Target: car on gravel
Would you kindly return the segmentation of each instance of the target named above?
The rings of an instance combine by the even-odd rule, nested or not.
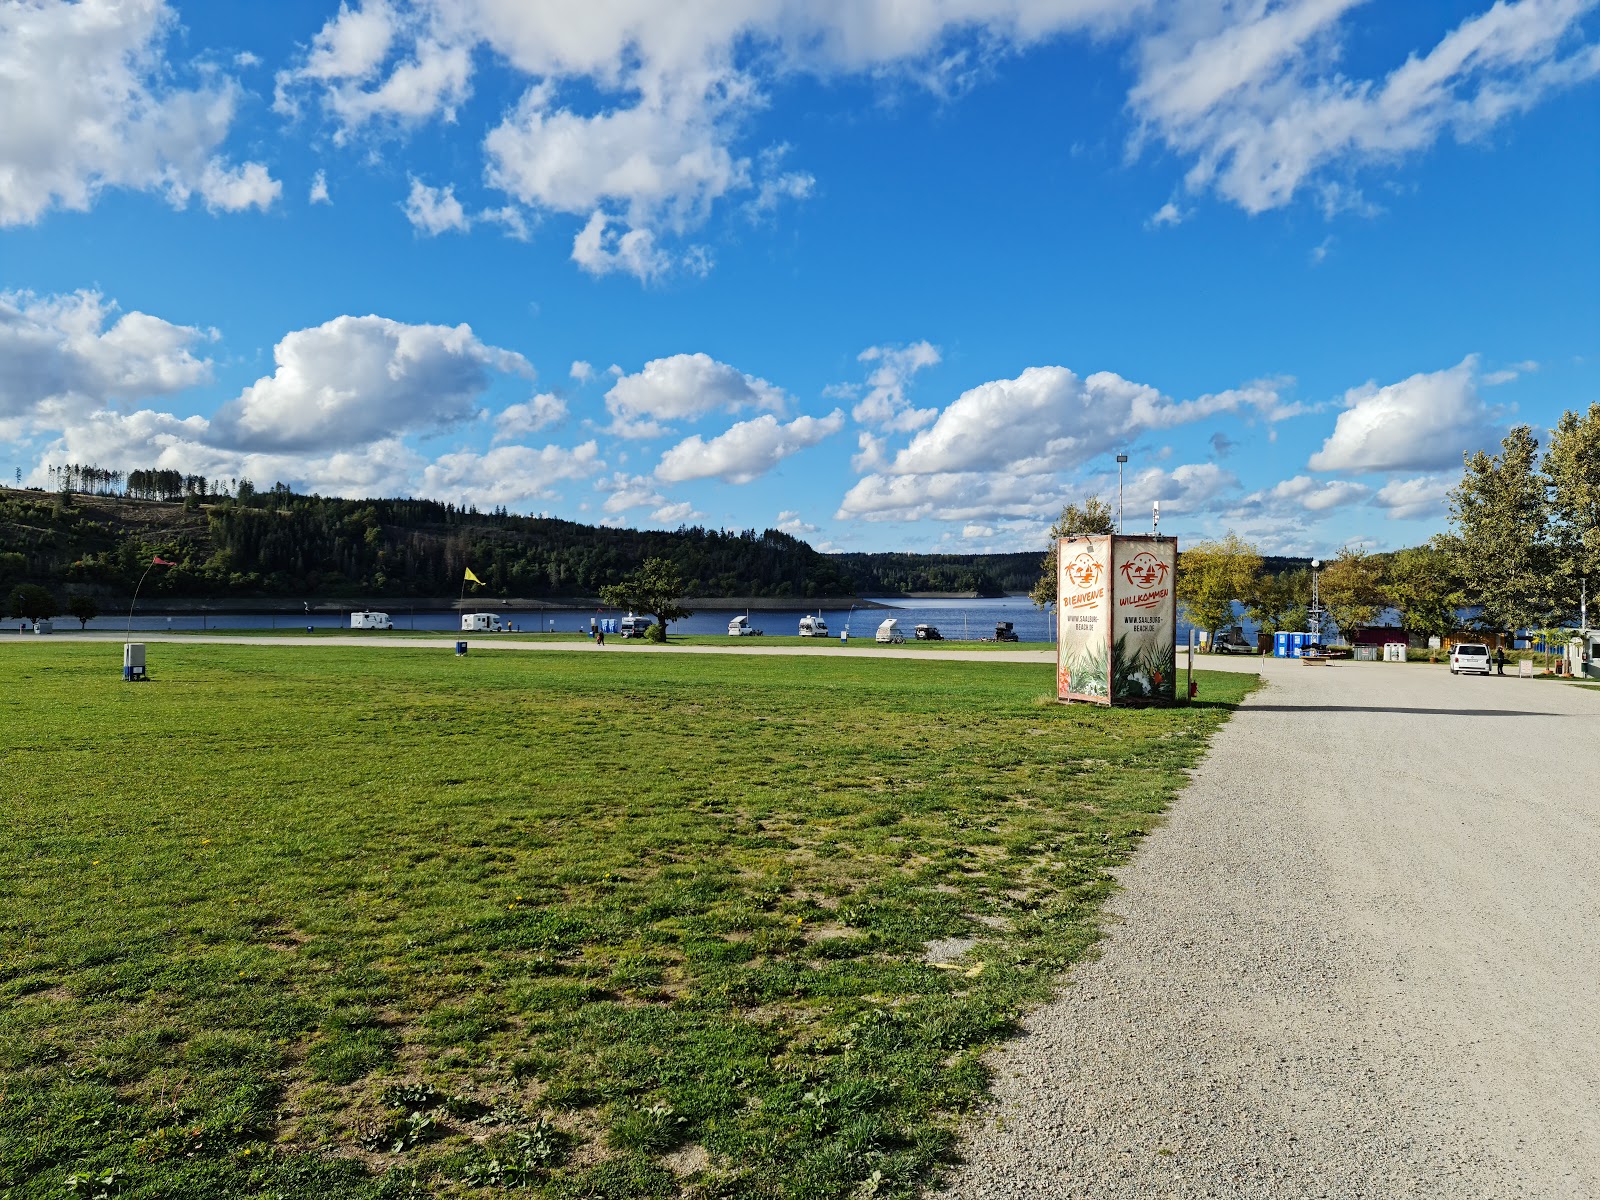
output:
[[[1452,674],[1478,673],[1485,675],[1491,674],[1493,669],[1492,657],[1487,645],[1475,643],[1460,643],[1452,648],[1450,658],[1450,670]]]

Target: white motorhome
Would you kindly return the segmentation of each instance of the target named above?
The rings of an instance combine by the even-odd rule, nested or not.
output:
[[[888,618],[881,622],[877,629],[875,640],[879,643],[904,643],[904,637],[898,630],[898,620],[894,618]]]
[[[382,612],[368,611],[350,613],[350,629],[390,630],[394,628],[390,615]]]
[[[729,622],[727,632],[729,636],[762,636],[764,631],[751,625],[749,616],[745,613],[734,617]]]
[[[463,613],[461,619],[461,630],[465,632],[503,632],[504,628],[498,615],[489,613]]]
[[[798,637],[821,637],[825,638],[829,636],[828,626],[820,613],[816,616],[806,615],[799,620]]]
[[[618,622],[618,632],[622,638],[641,638],[653,622],[648,616],[637,616],[630,612]]]

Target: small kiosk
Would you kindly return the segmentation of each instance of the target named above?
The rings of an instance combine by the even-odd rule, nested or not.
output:
[[[1109,706],[1174,702],[1176,698],[1176,539],[1158,536],[1095,535],[1060,539],[1057,549],[1058,697],[1062,702],[1086,702]]]

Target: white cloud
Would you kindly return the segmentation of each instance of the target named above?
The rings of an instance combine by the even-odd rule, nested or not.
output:
[[[824,418],[801,416],[785,425],[769,414],[736,424],[724,433],[705,442],[697,435],[686,439],[664,453],[655,473],[658,479],[675,482],[715,477],[734,484],[748,483],[775,467],[782,460],[840,431],[844,423],[843,413],[836,410]]]
[[[135,400],[173,393],[212,380],[212,361],[195,354],[196,347],[213,335],[193,327],[179,326],[138,311],[117,315],[117,308],[97,293],[81,291],[70,295],[41,297],[29,292],[0,292],[0,417],[60,425],[117,400]]]
[[[1425,475],[1408,479],[1393,480],[1380,489],[1374,498],[1374,503],[1394,519],[1413,519],[1439,516],[1444,513],[1449,493],[1459,480],[1459,476],[1437,475]]]
[[[675,256],[659,247],[654,233],[646,228],[629,228],[624,231],[614,228],[612,219],[598,208],[575,236],[570,257],[581,269],[597,277],[615,273],[631,275],[644,282],[658,278],[680,267],[693,274],[704,275],[709,271],[709,254],[702,247],[692,247],[680,256]]]
[[[848,490],[835,515],[836,519],[860,518],[871,522],[934,520],[991,523],[1006,519],[1037,519],[1041,513],[1059,512],[1061,490],[1056,476],[1045,474],[1022,476],[1005,473],[953,472],[921,475],[866,475]]]
[[[233,123],[239,90],[234,80],[215,74],[193,91],[171,86],[163,45],[176,20],[163,0],[126,0],[78,4],[55,0],[35,0],[29,3],[0,5],[0,200],[0,227],[34,223],[52,208],[86,211],[105,187],[120,187],[158,192],[180,208],[197,192],[212,211],[270,205],[280,188],[260,163],[231,164],[216,153]]]
[[[329,193],[325,171],[319,169],[314,176],[307,201],[312,204],[322,203],[331,205],[331,198]]]
[[[462,206],[455,196],[453,187],[438,189],[423,184],[419,179],[411,177],[409,195],[402,207],[413,228],[432,237],[447,232],[466,232],[471,224]]]
[[[788,398],[780,388],[701,353],[681,354],[648,361],[640,372],[619,377],[606,394],[606,404],[613,417],[613,432],[626,437],[654,437],[665,431],[660,422],[698,419],[716,411],[732,413],[749,408],[783,412]]]
[[[1303,475],[1298,475],[1290,479],[1279,482],[1271,488],[1245,498],[1244,504],[1271,504],[1278,501],[1285,501],[1295,504],[1309,512],[1320,512],[1361,501],[1371,494],[1371,488],[1358,482],[1342,480],[1319,481]]]
[[[938,417],[938,409],[913,409],[907,395],[908,384],[916,373],[941,361],[939,350],[924,340],[901,347],[872,346],[861,352],[857,361],[875,364],[866,381],[867,392],[853,408],[851,414],[856,422],[895,432],[910,432],[924,427]]]
[[[965,392],[897,454],[888,469],[895,474],[928,474],[980,470],[1004,471],[1027,475],[1070,469],[1097,455],[1118,448],[1139,433],[1169,428],[1224,412],[1253,409],[1271,419],[1284,412],[1275,384],[1262,382],[1188,401],[1173,401],[1148,385],[1138,384],[1106,371],[1082,379],[1065,367],[1029,367],[1018,378],[992,381]]]
[[[1488,387],[1499,386],[1513,381],[1525,374],[1538,372],[1540,365],[1537,361],[1527,360],[1483,375],[1479,381],[1482,386]]]
[[[1347,392],[1333,431],[1307,464],[1312,470],[1353,472],[1434,469],[1460,463],[1462,454],[1498,440],[1494,414],[1480,399],[1475,382],[1477,359],[1471,355],[1455,367],[1428,374],[1418,374],[1384,387],[1370,382]]]
[[[777,514],[776,528],[795,537],[803,537],[820,532],[820,528],[802,519],[801,513],[796,510],[783,510]]]
[[[705,518],[705,514],[696,510],[690,502],[682,501],[664,505],[651,513],[649,519],[659,525],[675,527]]]
[[[564,400],[552,393],[539,393],[525,403],[511,405],[504,409],[497,420],[493,441],[497,443],[532,433],[556,424],[566,417],[568,409]]]
[[[473,504],[488,508],[503,505],[513,509],[523,507],[535,500],[559,499],[558,484],[592,478],[606,467],[599,457],[597,444],[592,440],[571,448],[549,445],[539,449],[523,446],[501,446],[481,455],[465,451],[442,456],[422,471],[422,487],[426,494],[443,497],[463,497]]]
[[[338,317],[322,325],[288,334],[274,348],[275,373],[259,380],[219,410],[212,430],[220,443],[261,450],[303,450],[321,446],[363,444],[408,431],[442,429],[470,418],[495,372],[531,377],[532,369],[521,355],[483,344],[467,326],[410,325],[371,315]]]
[[[1143,123],[1143,134],[1196,161],[1185,180],[1192,191],[1213,188],[1251,213],[1279,207],[1325,173],[1391,161],[1425,150],[1447,133],[1466,141],[1538,102],[1545,94],[1600,74],[1600,48],[1580,41],[1589,0],[1502,0],[1477,16],[1469,17],[1424,54],[1413,53],[1381,79],[1350,78],[1340,72],[1344,16],[1364,0],[1286,0],[1278,4],[1197,4],[1168,9],[1165,25],[1139,39],[1140,78],[1130,95],[1130,106]],[[1336,179],[1324,183],[1325,206],[1349,207],[1348,193]]]
[[[979,540],[992,538],[996,532],[993,525],[984,525],[973,523],[967,523],[962,527],[961,538],[971,540]]]
[[[1156,229],[1182,224],[1192,213],[1182,209],[1174,202],[1169,201],[1160,207],[1146,222],[1146,227],[1150,229]]]
[[[631,476],[618,472],[608,481],[597,483],[596,488],[607,493],[607,497],[602,506],[602,511],[608,514],[619,514],[639,507],[664,506],[667,502],[650,478],[641,476]]]
[[[586,384],[594,377],[594,369],[590,363],[582,360],[574,360],[569,370],[569,376],[578,383]]]

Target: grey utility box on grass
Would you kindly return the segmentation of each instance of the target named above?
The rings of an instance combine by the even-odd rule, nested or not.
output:
[[[143,680],[146,678],[146,649],[144,643],[126,643],[124,647],[124,661],[123,668],[125,681]]]

